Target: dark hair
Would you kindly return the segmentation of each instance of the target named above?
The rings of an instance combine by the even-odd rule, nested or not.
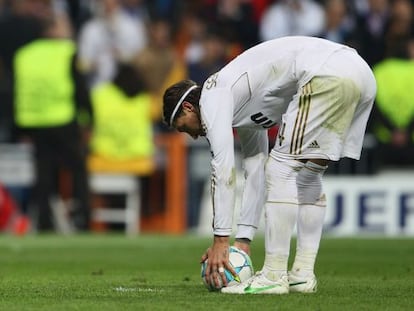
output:
[[[140,74],[137,69],[135,69],[132,65],[124,63],[118,63],[117,66],[117,72],[112,82],[119,87],[123,91],[127,97],[133,97],[141,93],[146,91],[142,78]]]
[[[167,125],[171,126],[170,121],[171,116],[178,102],[185,92],[192,86],[197,85],[194,81],[187,79],[174,84],[167,89],[164,94],[163,99],[163,120]],[[188,94],[184,99],[189,102],[194,106],[198,107],[199,103],[199,99],[201,94],[201,87],[197,87]],[[181,109],[180,107],[176,115],[177,117],[179,114]]]

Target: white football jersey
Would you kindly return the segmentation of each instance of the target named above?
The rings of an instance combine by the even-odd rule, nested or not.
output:
[[[290,104],[295,103],[298,107],[301,90],[313,77],[326,74],[321,68],[331,56],[339,51],[345,51],[357,55],[356,51],[348,47],[322,39],[310,37],[295,36],[276,39],[262,43],[244,52],[219,71],[211,76],[204,83],[200,100],[201,119],[206,132],[206,137],[210,144],[212,156],[212,190],[214,214],[213,226],[214,234],[221,235],[230,235],[234,202],[235,182],[235,169],[233,129],[236,129],[239,136],[244,159],[250,161],[250,166],[258,170],[263,168],[257,164],[251,164],[256,160],[263,164],[268,153],[268,146],[267,129],[276,124],[281,124],[282,117],[286,112]],[[247,171],[247,174],[256,174],[254,182],[247,183],[244,191],[241,211],[253,210],[244,225],[254,230],[261,216],[256,214],[253,207],[257,205],[256,212],[263,203],[263,193],[260,188],[264,188],[264,174]]]

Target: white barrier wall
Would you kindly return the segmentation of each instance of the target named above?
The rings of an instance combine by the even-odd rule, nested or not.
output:
[[[336,236],[359,236],[363,235],[392,236],[414,236],[414,171],[399,172],[391,171],[371,176],[324,176],[324,188],[328,204],[325,220],[324,234]],[[200,212],[200,219],[197,231],[201,234],[211,234],[212,210],[208,184],[206,186]],[[238,180],[238,199],[242,190],[242,177],[239,173]],[[240,202],[237,200],[235,215],[238,215]],[[263,216],[259,231],[263,232],[264,224]]]
[[[326,177],[324,186],[328,202],[328,207],[325,222],[325,233],[343,236],[344,235],[350,235],[371,234],[392,236],[401,235],[405,235],[414,236],[414,172],[396,173],[398,172],[387,172],[375,176],[357,177]]]

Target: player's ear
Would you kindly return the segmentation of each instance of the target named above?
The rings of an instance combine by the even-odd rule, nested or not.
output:
[[[185,100],[182,104],[182,108],[187,110],[190,111],[194,111],[194,107],[190,102],[186,101]]]

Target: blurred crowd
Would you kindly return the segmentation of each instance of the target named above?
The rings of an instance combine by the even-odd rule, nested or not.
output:
[[[332,173],[373,173],[385,167],[414,167],[414,101],[411,95],[411,86],[414,80],[414,1],[408,0],[0,0],[0,143],[31,142],[36,148],[37,195],[38,205],[48,209],[47,198],[54,186],[52,163],[63,164],[75,173],[71,178],[78,207],[72,210],[80,230],[85,229],[89,220],[85,210],[88,205],[86,155],[91,152],[122,160],[142,156],[151,156],[154,152],[153,139],[155,133],[169,131],[161,122],[162,94],[167,86],[181,79],[188,78],[200,83],[242,51],[263,41],[287,35],[302,35],[317,36],[354,47],[373,69],[378,81],[378,96],[367,133],[364,169],[359,168],[354,163],[344,168],[332,166]],[[52,220],[45,218],[40,221],[39,228],[50,228]],[[274,139],[277,128],[269,131],[269,140]],[[63,103],[59,109],[50,104],[57,101]]]

